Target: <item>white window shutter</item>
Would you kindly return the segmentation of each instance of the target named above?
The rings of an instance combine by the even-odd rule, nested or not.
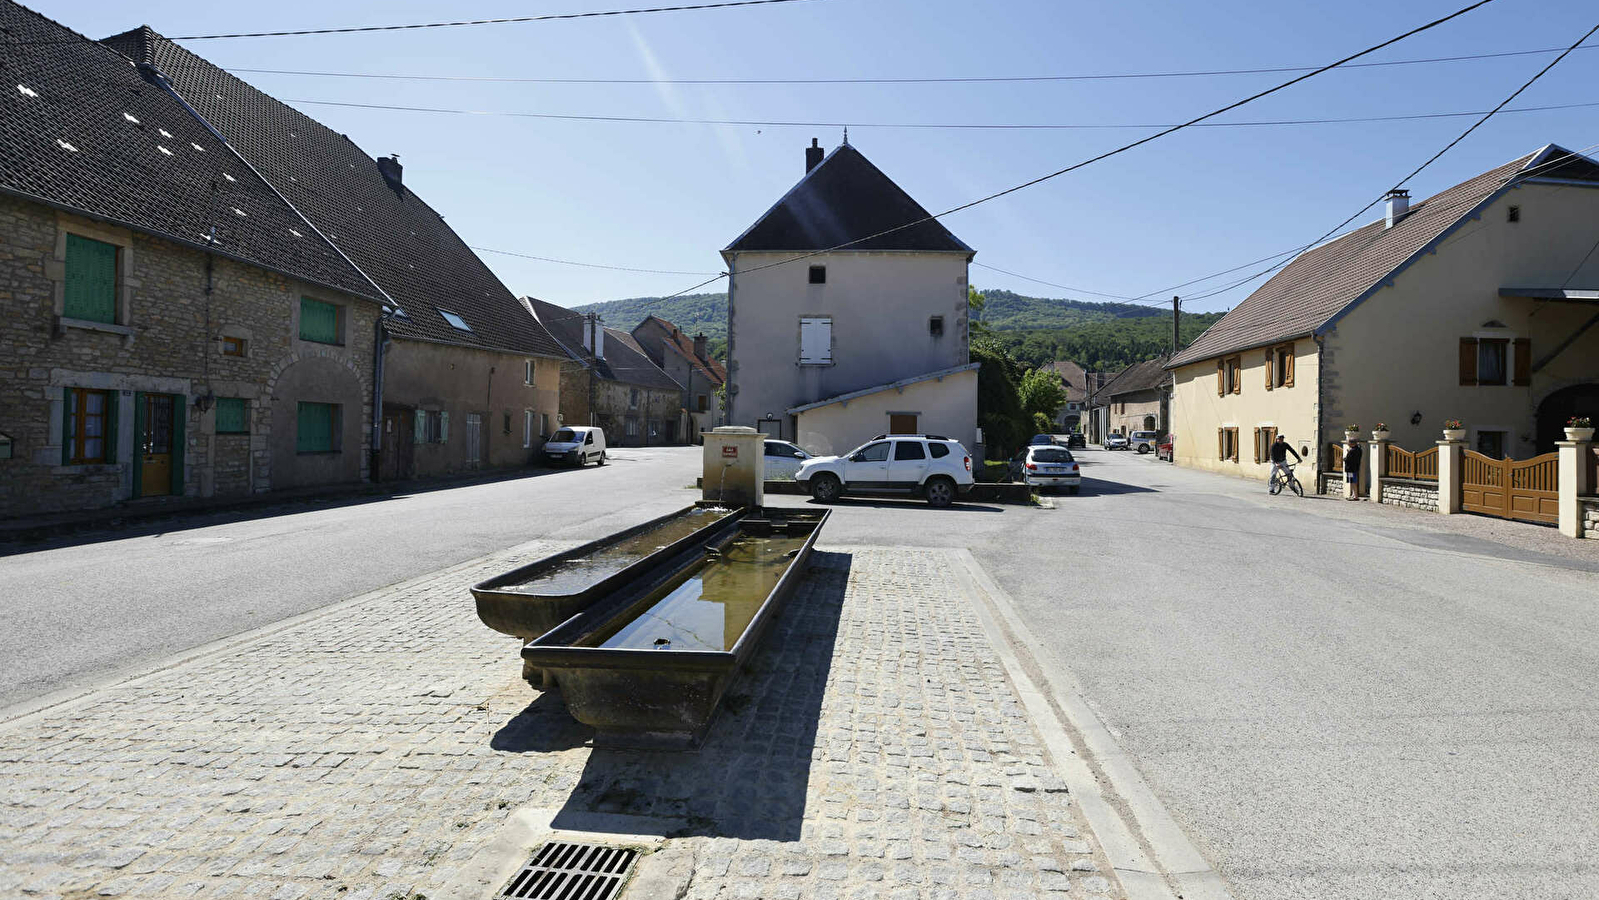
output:
[[[425,410],[417,409],[414,415],[414,442],[418,444],[427,443],[427,418],[428,414]]]
[[[438,414],[440,418],[439,440],[442,444],[448,441],[449,421],[449,415],[448,411],[440,411]]]
[[[831,334],[832,322],[830,318],[801,318],[800,323],[800,363],[805,364],[819,364],[831,362]]]

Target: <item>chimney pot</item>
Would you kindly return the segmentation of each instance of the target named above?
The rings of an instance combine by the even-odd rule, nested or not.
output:
[[[826,152],[819,146],[818,139],[813,138],[811,146],[806,149],[806,172],[808,173],[823,161]]]
[[[1385,228],[1391,228],[1408,212],[1409,202],[1409,191],[1401,189],[1396,189],[1389,192],[1385,195],[1386,207]]]
[[[397,154],[389,157],[379,157],[376,161],[381,174],[393,189],[398,190],[403,186],[403,169]]]
[[[707,359],[707,347],[708,341],[706,336],[702,333],[694,336],[694,352],[697,358],[703,361]]]

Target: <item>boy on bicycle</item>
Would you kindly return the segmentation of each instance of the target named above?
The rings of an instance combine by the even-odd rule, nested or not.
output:
[[[1287,440],[1279,433],[1270,447],[1270,459],[1273,466],[1268,480],[1275,477],[1279,471],[1282,473],[1285,484],[1291,476],[1291,472],[1286,462],[1286,457],[1291,454],[1297,463],[1302,461],[1302,457],[1285,441]]]

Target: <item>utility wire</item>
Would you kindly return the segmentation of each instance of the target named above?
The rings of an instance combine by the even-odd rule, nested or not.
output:
[[[1120,301],[1129,302],[1139,299],[1122,295],[1112,294],[1074,287],[1047,281],[974,261],[971,265],[1008,275],[1028,281],[1064,290],[1110,298]]]
[[[700,271],[665,270],[628,267],[574,261],[533,255],[499,249],[470,245],[471,250],[544,262],[589,268],[617,271],[653,274],[696,276],[708,275],[712,273]]]
[[[447,28],[621,16],[630,15],[754,6],[796,2],[815,2],[815,0],[730,0],[721,2],[601,11],[482,19],[372,26],[354,26],[331,28],[239,33],[228,33],[180,36],[172,40],[212,40],[242,38],[281,37]]]
[[[1056,82],[1185,78],[1269,74],[1314,71],[1314,65],[1254,68],[1156,72],[1025,75],[1019,76],[879,77],[791,79],[763,78],[752,79],[720,78],[661,79],[653,78],[557,78],[348,72],[257,68],[231,68],[232,72],[297,76],[454,82],[594,85],[869,85]],[[1348,64],[1345,69],[1390,67],[1502,58],[1559,53],[1561,48],[1549,48]]]

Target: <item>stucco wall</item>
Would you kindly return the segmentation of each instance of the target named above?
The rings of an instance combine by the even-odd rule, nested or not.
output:
[[[889,431],[890,413],[913,413],[918,415],[918,427],[922,433],[942,434],[960,441],[970,452],[975,450],[977,372],[972,370],[906,386],[902,391],[890,390],[822,407],[798,414],[798,444],[814,455],[830,455],[842,453]]]
[[[1294,342],[1294,386],[1266,389],[1264,348],[1240,352],[1242,369],[1239,393],[1218,396],[1216,360],[1207,360],[1177,368],[1172,409],[1175,463],[1181,465],[1264,480],[1269,477],[1270,464],[1254,462],[1254,430],[1259,427],[1275,427],[1306,460],[1295,471],[1303,485],[1316,484],[1314,476],[1319,461],[1316,449],[1317,382],[1318,360],[1315,341],[1307,338]],[[1217,428],[1237,427],[1241,446],[1237,462],[1219,459]]]
[[[967,363],[967,259],[962,253],[838,252],[755,272],[741,271],[794,257],[792,253],[743,253],[733,255],[729,312],[730,424],[751,426],[768,414],[786,420],[787,408]],[[799,366],[799,318],[806,316],[830,316],[833,321],[832,365]],[[826,265],[827,284],[809,285],[808,270],[811,265]],[[942,337],[929,336],[929,319],[935,315],[944,317]]]
[[[1339,322],[1326,337],[1327,428],[1340,430],[1346,421],[1368,428],[1379,419],[1390,426],[1393,442],[1412,451],[1428,448],[1439,438],[1443,418],[1461,418],[1471,430],[1468,446],[1475,446],[1478,430],[1508,430],[1507,454],[1521,459],[1534,454],[1534,415],[1539,401],[1557,388],[1584,382],[1599,382],[1599,329],[1591,329],[1531,378],[1531,386],[1460,386],[1459,381],[1459,339],[1465,337],[1530,338],[1532,360],[1541,360],[1599,310],[1594,304],[1544,302],[1498,296],[1499,287],[1591,287],[1599,283],[1599,253],[1577,268],[1593,245],[1599,213],[1599,189],[1526,183],[1507,194],[1398,276],[1393,285],[1376,293]],[[1507,222],[1508,206],[1519,206],[1520,222]],[[1485,327],[1490,321],[1504,324],[1504,329]],[[1419,412],[1420,424],[1410,421]]]

